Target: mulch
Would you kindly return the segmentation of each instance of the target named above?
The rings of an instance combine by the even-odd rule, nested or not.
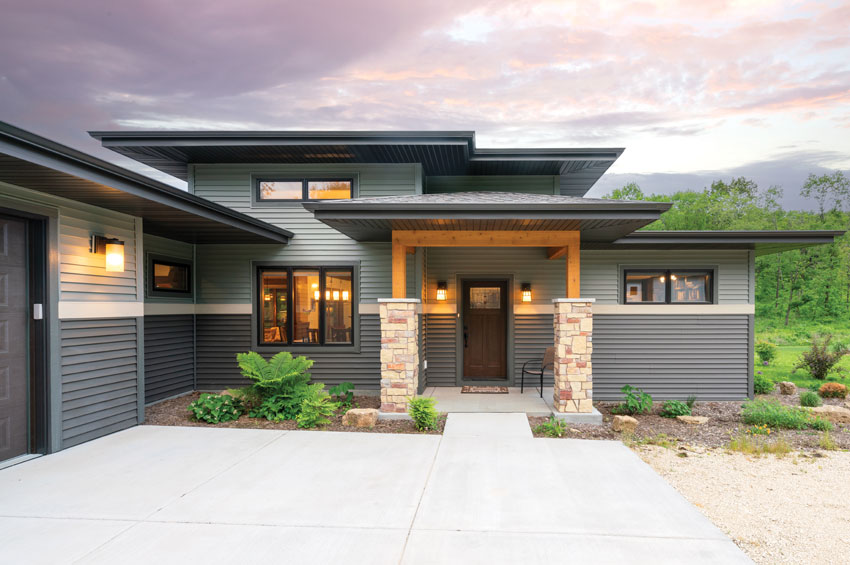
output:
[[[701,425],[693,425],[660,416],[662,403],[655,403],[652,413],[633,416],[639,421],[634,441],[651,440],[662,434],[669,440],[677,444],[709,448],[726,447],[734,437],[745,433],[750,426],[741,421],[741,407],[744,402],[697,402],[693,408],[693,415],[710,417],[710,421]],[[611,411],[617,403],[595,403],[596,408],[603,414],[603,426],[568,424],[567,432],[564,437],[578,439],[623,440],[622,434],[613,431],[610,424],[614,415]],[[772,430],[771,438],[779,437],[785,439],[793,449],[807,451],[820,450],[819,443],[821,433],[814,430]],[[850,449],[850,428],[836,424],[830,436],[839,449]],[[758,395],[757,398],[774,398],[787,405],[800,406],[799,395],[781,395],[776,392],[770,395]],[[548,418],[528,417],[532,430]],[[823,399],[824,404],[843,405],[844,401],[840,399]],[[534,433],[535,437],[547,437],[539,433]]]
[[[216,424],[210,424],[193,420],[187,406],[200,396],[201,392],[195,392],[170,399],[145,407],[145,424],[160,426],[186,426],[216,428],[234,428],[280,430],[299,430],[294,420],[279,422],[271,422],[263,418],[251,418],[243,414],[238,420]],[[332,431],[378,433],[429,434],[442,434],[445,423],[445,415],[441,416],[437,430],[419,432],[411,420],[379,420],[374,428],[356,428],[342,425],[342,417],[345,411],[339,411],[331,420],[331,424],[313,429],[317,431]],[[376,396],[354,396],[352,408],[380,408],[380,399]]]

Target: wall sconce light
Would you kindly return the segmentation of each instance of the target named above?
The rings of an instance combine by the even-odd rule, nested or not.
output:
[[[522,283],[521,290],[521,296],[522,302],[527,303],[532,302],[532,292],[530,283]]]
[[[103,236],[92,235],[90,242],[90,253],[105,254],[105,270],[109,272],[124,272],[124,242],[114,238],[107,238]]]
[[[447,285],[446,281],[438,281],[437,285],[436,296],[436,301],[446,301],[447,297]]]

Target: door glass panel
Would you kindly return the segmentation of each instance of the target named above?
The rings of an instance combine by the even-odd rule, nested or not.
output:
[[[262,273],[261,289],[262,297],[263,343],[287,343],[288,305],[287,301],[289,281],[287,272],[276,272],[268,271]]]
[[[683,274],[671,273],[670,277],[672,286],[671,295],[671,302],[679,303],[698,302],[708,302],[707,290],[709,286],[710,275],[704,271],[703,273],[691,273]]]
[[[293,303],[294,329],[292,343],[319,343],[319,318],[321,299],[321,291],[319,283],[319,270],[294,270],[293,275],[294,290]]]
[[[336,271],[326,270],[325,275],[325,343],[352,343],[352,272],[348,270]]]
[[[626,280],[625,299],[627,303],[638,303],[642,302],[655,303],[665,303],[665,289],[666,277],[663,272],[629,272],[626,276]]]
[[[500,287],[472,287],[470,290],[470,309],[499,309],[501,306]]]

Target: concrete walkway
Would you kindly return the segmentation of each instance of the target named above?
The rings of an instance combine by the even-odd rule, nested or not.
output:
[[[358,433],[246,430],[142,426],[0,471],[0,563],[156,563],[362,563],[366,564],[471,563],[749,563],[735,545],[622,444],[613,442],[532,438],[523,414],[450,414],[443,437]]]

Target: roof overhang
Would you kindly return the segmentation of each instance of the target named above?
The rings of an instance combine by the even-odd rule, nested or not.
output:
[[[421,163],[425,176],[480,175],[560,175],[563,194],[583,195],[623,152],[622,148],[504,149],[483,149],[475,147],[475,133],[469,131],[174,131],[95,131],[89,133],[105,147],[181,179],[187,180],[189,163],[263,163],[286,164],[352,163]]]
[[[455,193],[450,195],[424,195],[405,197],[386,197],[369,199],[307,202],[303,204],[320,221],[357,241],[391,241],[393,230],[526,231],[531,230],[560,231],[580,231],[583,241],[612,242],[656,220],[670,207],[670,203],[603,200],[564,197],[483,193]],[[493,196],[505,200],[500,202],[488,201]]]
[[[0,181],[48,194],[61,197],[142,218],[145,233],[192,243],[288,243],[292,233],[168,185],[153,180],[0,121]]]
[[[609,244],[595,243],[583,243],[582,247],[590,249],[741,249],[754,250],[757,256],[765,255],[813,246],[833,243],[837,237],[844,235],[845,230],[816,230],[796,231],[788,230],[766,231],[655,231],[649,230],[632,233]]]

